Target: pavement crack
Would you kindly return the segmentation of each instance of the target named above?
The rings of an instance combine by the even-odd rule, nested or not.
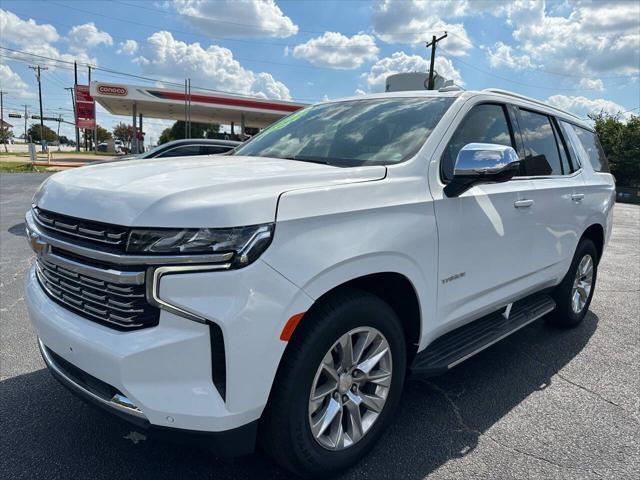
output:
[[[442,396],[451,408],[457,422],[463,431],[477,435],[478,438],[482,437],[486,438],[503,449],[516,453],[563,470],[572,470],[582,472],[587,472],[597,476],[599,478],[604,478],[604,476],[595,470],[566,465],[553,461],[543,456],[535,454],[507,444],[503,443],[487,433],[484,433],[468,424],[463,415],[460,408],[447,391],[435,383],[430,381],[425,380],[424,383],[430,386]]]
[[[586,469],[574,466],[567,465],[553,461],[543,456],[534,454],[516,447],[506,444],[487,434],[488,435],[483,435],[500,447],[509,451],[517,453],[540,462],[542,462],[560,469],[567,470],[572,470],[582,472],[587,472],[595,475],[599,478],[604,478],[604,475],[592,469]]]
[[[594,396],[600,400],[628,414],[633,422],[640,424],[635,413],[626,409],[619,404],[603,396],[597,392],[570,379],[569,379],[558,370],[550,376],[550,380],[556,377],[568,384],[584,391]],[[520,352],[532,360],[540,364],[549,369],[555,370],[553,367],[542,361],[535,356],[521,349]]]
[[[19,298],[10,305],[0,308],[0,312],[3,312],[8,311],[12,309],[19,303],[23,301],[24,301],[24,296],[22,296]]]
[[[458,424],[462,427],[462,430],[481,436],[482,432],[470,426],[465,420],[461,412],[459,407],[455,401],[451,397],[447,391],[438,385],[433,382],[429,381],[424,381],[424,383],[430,386],[435,390],[442,395],[451,408],[453,412]]]

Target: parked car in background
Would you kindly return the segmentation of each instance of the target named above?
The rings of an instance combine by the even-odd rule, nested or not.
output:
[[[562,110],[510,92],[489,90],[383,93],[328,102],[299,110],[255,136],[228,156],[97,165],[56,173],[39,188],[25,217],[29,241],[38,256],[26,279],[25,299],[45,362],[55,377],[80,396],[141,427],[190,434],[222,455],[252,452],[257,440],[280,463],[297,474],[322,478],[355,463],[370,450],[394,418],[406,376],[426,377],[442,373],[543,316],[556,327],[573,328],[584,320],[596,287],[598,265],[611,232],[615,184],[596,134],[588,123]],[[232,143],[191,140],[162,145],[152,155],[201,154]]]
[[[176,140],[162,144],[146,152],[135,155],[127,155],[117,158],[117,160],[144,159],[172,157],[179,157],[203,155],[212,155],[226,153],[238,146],[241,142],[228,140],[206,139],[184,139],[180,140]]]

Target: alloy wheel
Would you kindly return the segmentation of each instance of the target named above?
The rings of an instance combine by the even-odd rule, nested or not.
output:
[[[592,256],[587,254],[580,261],[577,268],[571,295],[571,305],[574,313],[579,314],[584,308],[588,300],[593,284],[593,268],[594,266]]]
[[[314,438],[324,448],[336,451],[348,448],[360,441],[375,423],[384,408],[390,389],[392,377],[392,356],[388,341],[379,330],[369,327],[359,327],[344,334],[336,341],[325,355],[316,372],[310,394],[308,408],[309,425]]]

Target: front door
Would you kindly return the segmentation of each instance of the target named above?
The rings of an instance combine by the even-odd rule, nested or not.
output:
[[[437,178],[430,171],[430,181],[438,230],[439,246],[437,335],[485,314],[503,307],[517,295],[527,290],[531,268],[530,254],[533,244],[532,238],[535,206],[531,201],[534,186],[532,180],[516,178],[506,183],[477,185],[456,198],[447,198],[441,190],[452,177],[455,159],[459,150],[465,145],[473,142],[509,145],[515,147],[514,134],[505,105],[493,103],[482,103],[473,105],[466,105],[460,113],[464,117],[449,139],[440,158],[440,165],[433,161],[430,167],[441,169]]]

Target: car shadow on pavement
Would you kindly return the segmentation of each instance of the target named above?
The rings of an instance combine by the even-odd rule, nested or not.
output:
[[[426,380],[407,381],[401,406],[389,431],[364,461],[336,478],[395,478],[422,479],[451,459],[462,457],[473,451],[486,431],[531,395],[544,389],[554,381],[554,376],[583,349],[596,329],[599,317],[590,312],[579,327],[568,330],[554,329],[539,320],[444,375]],[[262,479],[290,478],[289,474],[260,453],[230,462],[220,460],[203,450],[159,441],[139,435],[135,429],[86,405],[57,383],[46,369],[0,381],[0,417],[3,423],[0,438],[0,469],[10,478],[110,478],[167,479],[171,478]]]

